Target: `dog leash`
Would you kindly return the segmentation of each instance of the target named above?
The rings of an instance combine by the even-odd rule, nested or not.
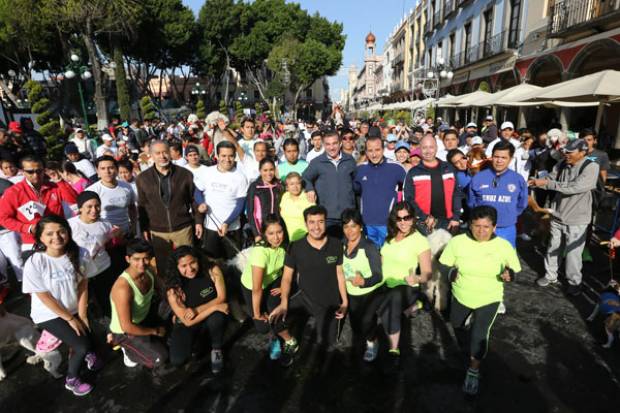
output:
[[[233,240],[230,239],[226,233],[222,238],[230,245],[237,254],[242,254],[241,250],[237,247]],[[219,233],[222,223],[211,214],[207,214],[207,216],[213,223],[216,227]]]

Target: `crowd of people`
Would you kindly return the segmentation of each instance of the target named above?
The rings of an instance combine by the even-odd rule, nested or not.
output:
[[[520,220],[526,207],[550,220],[551,228],[544,273],[536,284],[545,288],[557,282],[560,259],[566,259],[567,294],[580,295],[582,258],[600,182],[605,181],[610,159],[597,147],[596,133],[585,129],[575,138],[556,128],[536,134],[505,121],[498,126],[490,115],[480,130],[474,122],[463,126],[429,118],[411,125],[390,120],[351,120],[339,109],[331,122],[272,121],[265,116],[243,118],[234,129],[226,115],[214,111],[204,121],[193,114],[183,121],[165,124],[158,121],[115,122],[95,140],[79,127],[70,132],[61,161],[47,159],[45,142],[31,126],[13,122],[0,133],[1,178],[0,183],[0,264],[6,292],[11,273],[31,299],[30,319],[50,337],[70,347],[65,387],[80,397],[94,388],[82,378],[82,367],[95,371],[103,366],[90,326],[93,319],[104,319],[108,327],[107,343],[122,352],[125,367],[191,364],[195,347],[209,348],[213,374],[224,369],[223,342],[232,301],[242,303],[257,332],[269,336],[268,356],[286,366],[293,364],[300,345],[291,328],[305,315],[313,317],[316,344],[334,352],[344,320],[348,318],[356,341],[364,347],[363,359],[370,364],[378,357],[382,331],[389,344],[387,355],[397,365],[400,356],[402,320],[431,305],[421,288],[437,269],[451,282],[449,319],[461,347],[470,356],[462,390],[473,396],[479,391],[480,366],[488,350],[489,335],[497,315],[506,311],[503,301],[504,283],[511,282],[520,270],[516,239],[530,239]],[[433,258],[427,236],[442,229],[454,235],[440,255]],[[227,270],[230,259],[244,263],[239,274]]]

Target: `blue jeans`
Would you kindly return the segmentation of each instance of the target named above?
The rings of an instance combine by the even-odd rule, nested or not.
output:
[[[384,243],[387,235],[387,226],[380,226],[366,225],[365,228],[367,239],[371,241],[380,249]]]
[[[501,227],[496,227],[495,233],[497,236],[506,240],[516,249],[516,225],[511,225],[513,226]]]

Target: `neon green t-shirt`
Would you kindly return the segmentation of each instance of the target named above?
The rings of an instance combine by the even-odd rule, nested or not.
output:
[[[508,265],[515,272],[522,270],[515,250],[507,240],[497,237],[485,242],[478,242],[467,234],[461,234],[451,239],[447,245],[439,261],[445,265],[458,268],[458,276],[452,286],[453,295],[464,306],[474,309],[496,302],[501,302],[503,298],[503,291],[504,287],[500,275]]]
[[[285,192],[282,196],[280,203],[280,215],[285,223],[290,242],[296,241],[304,237],[307,233],[307,231],[303,215],[303,211],[314,204],[309,201],[308,200],[304,191],[303,190],[297,198],[293,198],[289,192]]]
[[[346,254],[346,246],[344,246],[345,252],[343,255],[343,270],[346,281],[346,287],[348,295],[359,296],[367,294],[377,289],[383,284],[383,280],[376,284],[366,288],[355,286],[348,280],[355,277],[358,271],[364,279],[369,279],[372,275],[372,271],[369,258],[364,248],[359,248],[354,258],[348,258]]]
[[[381,249],[381,254],[383,258],[382,270],[384,279],[386,284],[390,289],[400,285],[408,285],[405,279],[410,273],[411,270],[415,271],[418,265],[418,256],[423,252],[430,249],[429,241],[422,234],[417,231],[398,242],[394,239],[385,243]]]
[[[274,248],[258,245],[252,248],[248,262],[242,274],[241,281],[242,285],[251,291],[253,282],[252,277],[252,267],[254,266],[259,267],[264,269],[262,284],[263,289],[267,287],[281,276],[284,264],[285,251],[283,247]]]

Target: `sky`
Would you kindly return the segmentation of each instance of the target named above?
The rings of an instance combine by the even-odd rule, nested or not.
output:
[[[347,90],[347,78],[348,68],[354,63],[359,71],[363,63],[364,47],[365,38],[369,31],[373,32],[377,38],[377,53],[382,53],[383,47],[390,33],[398,23],[404,14],[414,7],[418,0],[300,0],[296,2],[311,13],[317,12],[331,21],[343,23],[344,32],[347,36],[345,48],[343,52],[343,65],[337,75],[330,78],[330,93],[333,101],[339,100],[341,88]],[[204,3],[204,0],[182,0],[186,5],[193,9],[196,15]]]

